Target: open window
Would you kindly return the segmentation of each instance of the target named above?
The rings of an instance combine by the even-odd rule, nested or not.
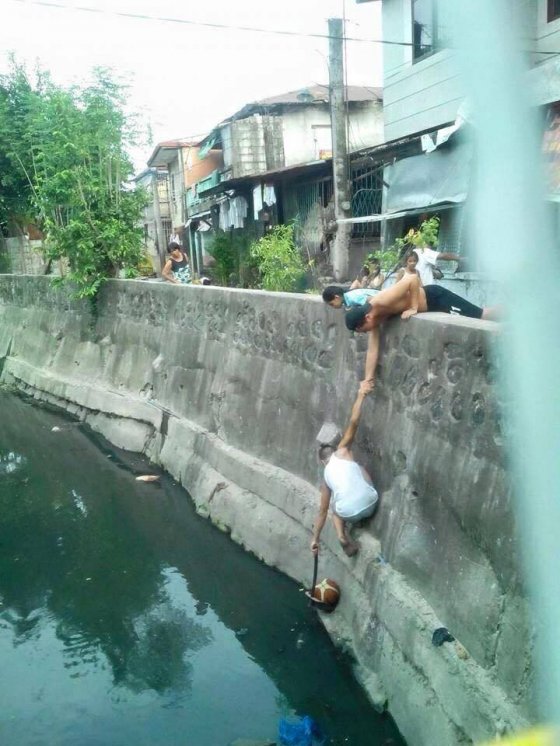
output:
[[[448,46],[450,29],[448,16],[450,11],[449,4],[442,0],[412,0],[412,25],[413,61],[416,62]],[[560,7],[560,0],[556,1]]]
[[[551,22],[559,18],[560,18],[560,0],[547,0],[547,22]]]

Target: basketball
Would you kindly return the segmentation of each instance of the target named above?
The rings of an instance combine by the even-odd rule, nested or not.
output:
[[[313,594],[313,599],[332,608],[333,608],[338,604],[340,597],[340,587],[335,581],[329,578],[324,579],[314,587]]]

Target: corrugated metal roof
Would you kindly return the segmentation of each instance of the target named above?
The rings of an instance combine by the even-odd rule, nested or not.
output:
[[[291,104],[307,104],[317,102],[329,102],[329,85],[315,85],[263,99],[254,102],[247,106],[261,106]],[[355,86],[346,86],[346,100],[353,102],[383,101],[383,88],[377,87]]]

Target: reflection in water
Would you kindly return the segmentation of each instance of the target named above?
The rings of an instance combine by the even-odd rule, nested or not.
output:
[[[0,739],[1,743],[114,746],[179,744],[219,746],[237,738],[273,738],[280,715],[307,712],[322,721],[334,743],[401,743],[390,721],[376,716],[298,594],[293,583],[248,556],[195,514],[183,491],[164,478],[157,484],[136,483],[130,469],[143,473],[147,466],[139,459],[102,451],[77,427],[63,427],[54,436],[52,426],[66,421],[12,397],[0,395],[6,426],[0,432],[0,650],[6,673],[0,680]]]
[[[20,645],[41,633],[41,619],[56,619],[56,636],[62,643],[66,669],[78,667],[80,663],[98,664],[100,651],[111,664],[114,684],[128,687],[135,692],[151,689],[157,692],[189,690],[192,669],[186,657],[186,652],[195,652],[212,639],[211,633],[175,606],[165,592],[165,574],[158,559],[143,541],[122,532],[122,524],[101,500],[82,496],[75,487],[67,488],[61,481],[51,481],[53,473],[34,476],[56,488],[40,499],[26,487],[31,468],[26,478],[20,478],[16,492],[18,503],[14,506],[14,479],[8,489],[0,489],[0,512],[9,519],[0,523],[0,547],[13,547],[13,552],[3,552],[0,591],[4,599],[2,621],[13,629],[13,645]],[[26,462],[23,456],[9,452],[1,463],[14,466]]]
[[[5,475],[9,475],[18,470],[21,466],[25,464],[25,458],[21,455],[11,451],[7,452],[0,452],[0,476]]]

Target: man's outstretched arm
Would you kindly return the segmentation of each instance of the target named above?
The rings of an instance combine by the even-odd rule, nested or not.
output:
[[[461,262],[465,260],[465,257],[461,257],[461,256],[455,253],[451,252],[438,252],[438,256],[437,259],[440,260],[452,261]]]
[[[361,383],[368,383],[372,386],[374,385],[376,369],[379,355],[380,339],[380,331],[379,327],[376,327],[369,332],[368,343],[368,348],[366,358],[364,379]]]
[[[360,385],[357,397],[352,408],[349,423],[338,445],[338,449],[345,448],[351,448],[359,424],[363,402],[368,394],[373,388],[371,383],[367,382],[362,382]]]
[[[320,505],[318,514],[314,526],[313,535],[311,543],[311,551],[315,554],[318,552],[320,535],[327,518],[331,495],[331,491],[327,485],[323,483],[320,489]]]

